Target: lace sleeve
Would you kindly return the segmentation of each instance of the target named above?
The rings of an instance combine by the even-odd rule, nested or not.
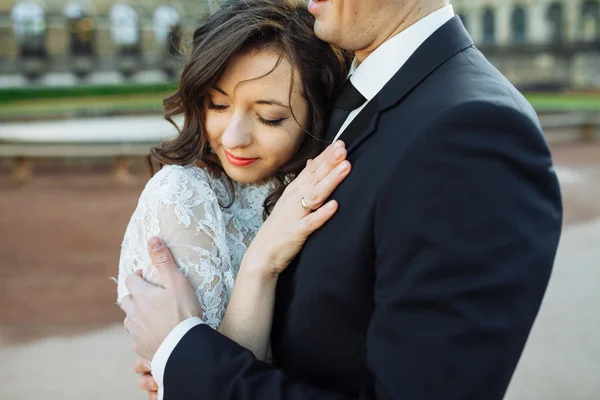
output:
[[[146,246],[147,240],[153,236],[161,237],[171,251],[178,266],[190,281],[204,310],[203,320],[213,328],[217,328],[224,314],[233,284],[234,277],[225,237],[225,225],[216,195],[210,186],[207,173],[199,168],[190,168],[175,166],[166,166],[149,181],[129,224],[123,242],[119,269],[118,290],[119,300],[128,293],[124,285],[125,278],[132,272],[142,268],[144,276],[147,280],[156,284],[161,284],[160,278],[147,253]]]

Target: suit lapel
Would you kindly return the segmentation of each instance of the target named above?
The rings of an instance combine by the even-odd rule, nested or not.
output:
[[[473,45],[472,40],[458,17],[454,17],[429,37],[417,50],[376,96],[367,105],[342,134],[340,138],[345,141],[348,152],[352,151],[369,136],[375,131],[379,115],[384,111],[398,104],[408,93],[446,61],[456,54]]]
[[[368,103],[348,126],[342,133],[340,137],[344,142],[349,153],[354,148],[373,132],[375,124],[379,111],[379,105],[377,96],[370,101]]]

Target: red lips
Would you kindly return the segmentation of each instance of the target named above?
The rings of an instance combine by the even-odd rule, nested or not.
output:
[[[237,157],[233,155],[226,151],[225,152],[226,157],[230,163],[236,166],[247,166],[255,162],[259,158],[245,158]]]

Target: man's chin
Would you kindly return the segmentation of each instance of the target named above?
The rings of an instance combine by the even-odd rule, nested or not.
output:
[[[339,33],[336,29],[332,29],[329,25],[324,23],[320,23],[317,21],[314,26],[314,31],[316,36],[323,41],[349,51],[353,51],[355,49],[344,47],[348,44],[339,39],[341,35]]]
[[[334,35],[331,28],[325,23],[315,19],[314,29],[315,35],[320,39],[324,41],[332,44],[336,44]]]

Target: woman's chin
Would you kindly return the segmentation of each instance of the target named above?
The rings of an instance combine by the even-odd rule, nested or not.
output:
[[[257,171],[253,171],[249,169],[243,170],[248,167],[243,167],[239,168],[226,168],[225,172],[228,176],[232,180],[242,184],[253,184],[261,182],[269,177],[262,174]]]

